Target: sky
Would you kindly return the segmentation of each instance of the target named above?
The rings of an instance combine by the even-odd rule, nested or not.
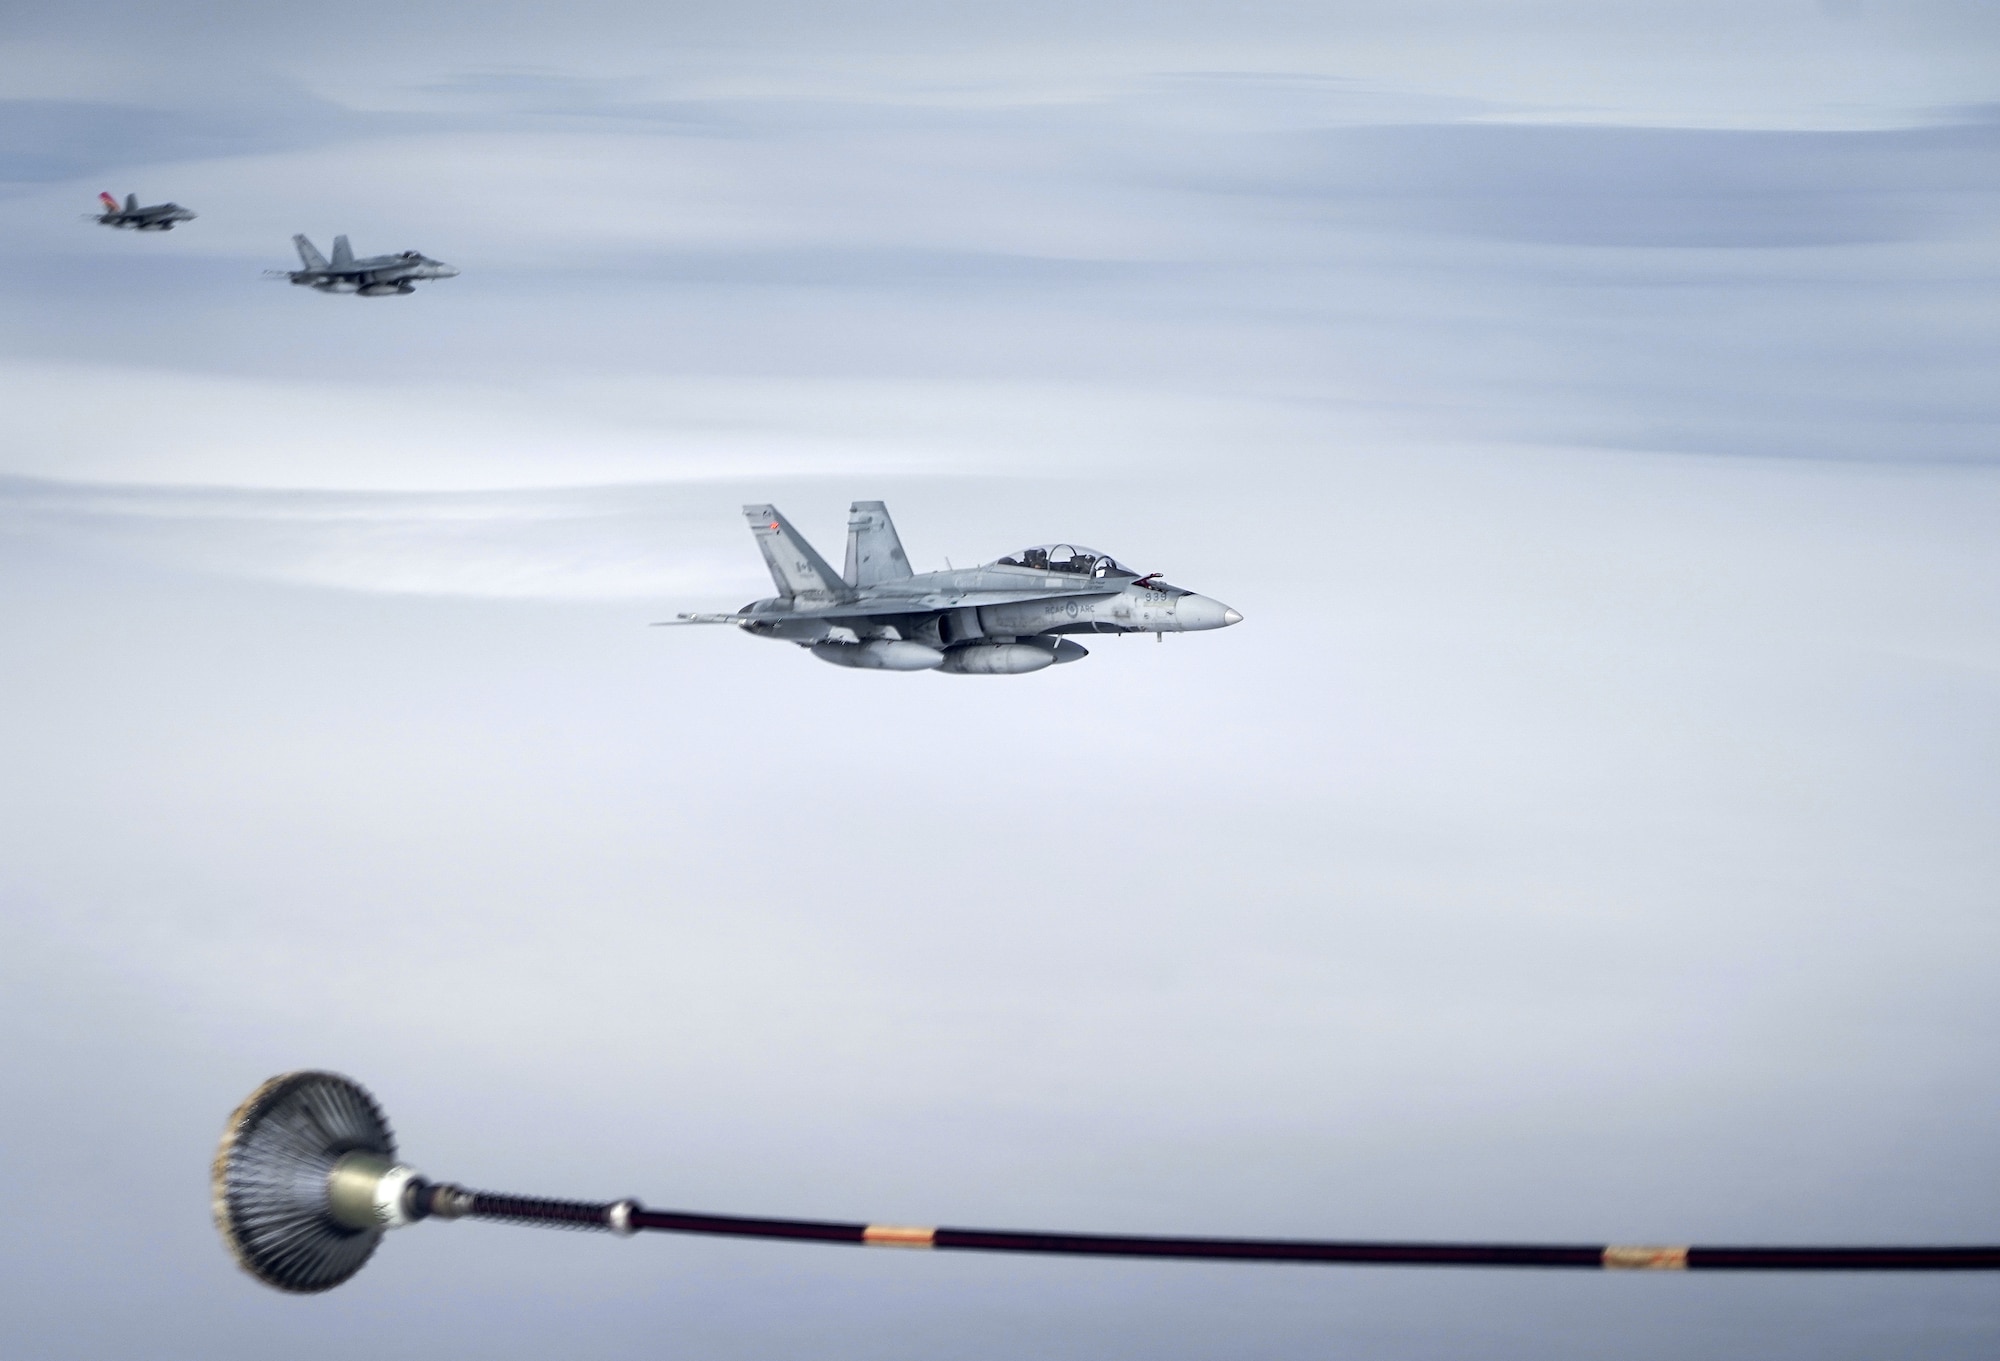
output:
[[[2000,1340],[2000,1299],[1985,1279],[1732,1279],[1043,1261],[422,1225],[328,1296],[279,1297],[234,1268],[208,1221],[206,1167],[229,1109],[271,1073],[321,1066],[367,1083],[427,1174],[494,1189],[745,1214],[1120,1232],[1638,1242],[1998,1242],[2000,841],[2000,17],[1975,2],[1083,4],[353,5],[314,20],[271,6],[80,3],[13,7],[0,25],[0,1124],[13,1179],[0,1230],[0,1340],[33,1357],[1020,1357],[1986,1357]],[[1216,635],[1092,642],[1086,662],[1016,679],[854,673],[731,631],[647,627],[770,592],[738,507],[771,500],[836,561],[849,501],[883,498],[920,570],[1067,538],[1229,603],[1246,621]],[[295,233],[435,256],[463,271],[404,298],[325,297],[272,280]],[[110,233],[83,220],[101,189],[199,212],[171,234]]]

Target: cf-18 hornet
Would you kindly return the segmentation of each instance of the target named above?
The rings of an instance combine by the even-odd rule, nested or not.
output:
[[[346,235],[335,236],[331,261],[324,257],[307,237],[301,234],[293,238],[304,268],[294,271],[273,271],[296,285],[309,286],[324,292],[355,293],[366,296],[412,293],[415,281],[455,277],[460,270],[411,250],[392,255],[355,259]]]
[[[896,671],[936,670],[956,674],[1020,674],[1082,659],[1088,651],[1067,635],[1188,632],[1217,629],[1240,622],[1242,615],[1220,602],[1166,583],[1155,573],[1142,576],[1109,556],[1072,544],[1038,545],[978,567],[913,574],[884,503],[864,500],[851,506],[845,568],[839,576],[772,505],[749,505],[743,510],[780,594],[727,614],[683,614],[673,623],[737,625],[752,635],[793,642],[824,661],[853,668]]]
[[[172,202],[143,207],[138,204],[136,194],[128,194],[123,205],[107,191],[98,195],[104,210],[95,215],[95,220],[103,225],[141,231],[169,231],[175,223],[193,220],[197,214]]]

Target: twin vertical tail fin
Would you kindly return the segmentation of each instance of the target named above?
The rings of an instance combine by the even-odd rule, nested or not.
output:
[[[780,594],[786,597],[801,597],[808,601],[833,601],[845,596],[844,583],[812,547],[771,504],[745,505],[744,513]]]
[[[125,212],[137,212],[139,207],[136,192],[131,192],[126,197],[124,208]]]
[[[342,271],[351,269],[354,259],[347,237],[343,235],[334,237],[332,262],[330,266],[328,261],[304,234],[294,235],[293,240],[305,269],[312,272]]]
[[[108,192],[100,192],[99,199],[107,213],[117,213],[121,211],[120,205],[117,199]]]
[[[850,510],[844,579],[850,587],[867,587],[890,581],[905,579],[913,575],[896,530],[883,501],[853,502]]]

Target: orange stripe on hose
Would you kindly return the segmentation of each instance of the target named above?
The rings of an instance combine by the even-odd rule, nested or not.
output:
[[[865,1244],[878,1246],[927,1249],[934,1247],[936,1232],[935,1228],[880,1225],[867,1225],[863,1231],[862,1240]]]
[[[1624,1246],[1614,1245],[1605,1247],[1602,1256],[1602,1267],[1608,1270],[1687,1270],[1689,1250],[1686,1246]]]

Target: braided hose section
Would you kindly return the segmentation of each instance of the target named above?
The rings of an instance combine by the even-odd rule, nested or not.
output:
[[[478,1191],[462,1193],[470,1196],[470,1206],[465,1212],[465,1217],[578,1230],[605,1230],[613,1227],[610,1219],[615,1205],[515,1196]]]

